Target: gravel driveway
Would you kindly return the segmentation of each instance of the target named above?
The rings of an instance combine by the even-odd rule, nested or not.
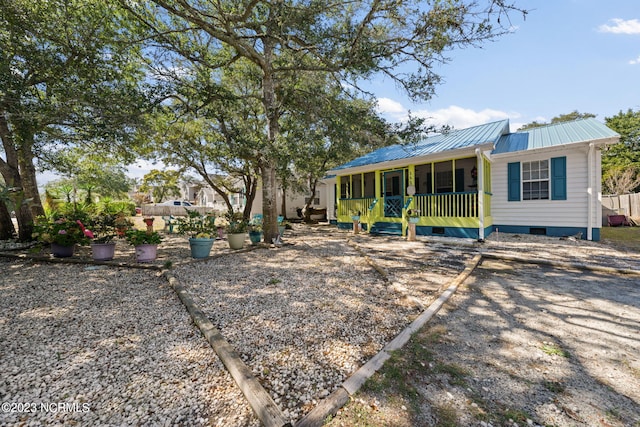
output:
[[[0,373],[0,401],[12,404],[0,413],[0,425],[24,424],[185,425],[256,426],[259,422],[212,349],[199,332],[164,277],[156,272],[104,266],[54,264],[0,258]],[[297,227],[287,233],[286,246],[232,254],[217,242],[213,252],[226,255],[203,262],[177,263],[173,272],[258,378],[290,420],[299,419],[413,320],[478,250],[526,254],[582,262],[617,255],[611,263],[623,268],[638,268],[638,255],[626,254],[589,242],[493,240],[480,247],[474,243],[437,240],[408,242],[395,238],[356,236],[330,228]],[[527,372],[522,381],[545,380],[567,390],[567,400],[552,400],[534,421],[550,418],[556,425],[589,424],[599,412],[581,407],[595,401],[598,407],[611,407],[621,420],[633,420],[632,411],[638,411],[638,352],[640,312],[637,277],[619,279],[603,273],[561,272],[549,267],[527,267],[503,261],[486,261],[437,319],[448,328],[441,352],[473,365],[479,382],[471,390],[502,390],[499,397],[486,396],[486,401],[509,403],[508,397],[547,404],[544,392],[521,385],[505,389],[499,380],[511,370]],[[184,261],[189,257],[185,239],[170,237],[159,248],[164,260]],[[538,354],[543,346],[557,347],[572,357]],[[388,280],[372,267],[372,263],[386,272]],[[588,391],[589,400],[575,400]],[[459,401],[466,401],[462,390]]]
[[[426,369],[427,375],[417,382],[420,391],[432,404],[449,405],[457,410],[462,425],[481,425],[480,421],[502,420],[491,416],[511,411],[511,418],[518,422],[529,420],[536,425],[637,426],[640,419],[640,277],[612,277],[607,274],[577,271],[563,271],[548,267],[490,260],[482,262],[475,275],[450,301],[431,328],[442,328],[447,331],[433,350],[439,359],[454,361],[467,375],[463,385],[451,385],[443,375],[434,375]]]

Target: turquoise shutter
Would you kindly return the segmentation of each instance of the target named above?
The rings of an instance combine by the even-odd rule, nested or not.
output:
[[[520,163],[518,162],[508,163],[508,201],[520,201],[520,187],[521,189],[520,179],[521,175],[520,170]]]
[[[566,200],[567,198],[566,162],[566,157],[559,157],[555,158],[551,158],[551,196],[552,200]]]

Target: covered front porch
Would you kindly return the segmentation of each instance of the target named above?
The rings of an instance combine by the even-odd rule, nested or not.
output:
[[[472,156],[421,163],[336,176],[336,218],[338,227],[348,229],[357,221],[363,231],[376,234],[406,235],[409,222],[415,223],[417,235],[434,235],[483,239],[492,230],[490,160],[481,153]]]

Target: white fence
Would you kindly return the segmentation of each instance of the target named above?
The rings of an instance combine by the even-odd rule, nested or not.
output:
[[[197,211],[201,214],[205,214],[213,211],[214,209],[210,207],[195,206],[189,207],[178,206],[164,205],[142,205],[142,216],[186,216],[185,208],[191,210]]]
[[[636,220],[640,220],[640,193],[633,193],[635,194],[615,195],[602,195],[603,224],[606,224],[607,215],[625,215]]]

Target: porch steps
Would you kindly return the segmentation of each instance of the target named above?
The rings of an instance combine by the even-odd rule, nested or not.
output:
[[[382,235],[402,235],[402,223],[395,223],[375,222],[371,229],[371,234]]]

